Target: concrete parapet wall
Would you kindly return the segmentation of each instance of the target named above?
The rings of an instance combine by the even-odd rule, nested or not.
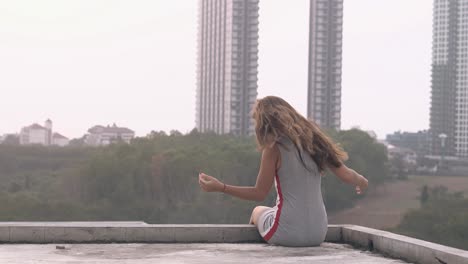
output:
[[[163,225],[153,224],[147,224],[143,222],[0,222],[0,243],[112,243],[138,243],[136,242],[146,243],[259,243],[264,242],[254,225],[227,225],[193,224],[173,225],[167,224]],[[327,236],[327,241],[334,242],[339,242],[341,239],[341,228],[338,226],[330,226]]]
[[[352,225],[342,225],[342,242],[363,247],[380,252],[382,254],[416,263],[433,264],[468,264],[468,251],[461,250],[409,237],[375,229]]]
[[[251,242],[257,243],[262,241],[262,239],[253,225],[205,225],[199,224],[193,225],[167,225],[147,224],[143,222],[34,222],[0,222],[0,242],[5,243],[139,243],[193,243],[197,242],[204,243],[238,243],[242,242],[246,243]]]
[[[261,243],[264,242],[254,225],[206,225],[201,224],[183,225],[167,225],[147,224],[143,222],[0,222],[0,243]],[[326,242],[343,243],[364,247],[370,250],[379,252],[389,256],[417,263],[441,264],[445,263],[456,264],[468,264],[468,251],[465,251],[383,231],[354,225],[329,225]]]

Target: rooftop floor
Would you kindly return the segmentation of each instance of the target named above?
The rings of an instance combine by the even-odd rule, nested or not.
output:
[[[461,250],[388,232],[354,225],[329,225],[325,241],[320,247],[292,248],[266,245],[254,225],[159,225],[140,222],[0,222],[0,263],[71,263],[75,264],[84,263],[240,263],[250,264],[267,263],[404,263],[439,264],[443,263],[456,264],[468,264],[468,251]]]
[[[160,263],[253,263],[257,264],[266,263],[342,263],[408,263],[403,261],[383,257],[382,255],[356,249],[346,244],[323,243],[321,247],[291,248],[261,244],[207,244],[197,243],[193,244],[44,244],[40,245],[22,244],[9,244],[0,246],[0,263],[18,264],[23,263],[46,263],[50,264],[69,263],[77,264],[84,263],[98,263],[102,264],[119,263],[133,264]],[[56,245],[63,245],[66,249],[57,249]]]

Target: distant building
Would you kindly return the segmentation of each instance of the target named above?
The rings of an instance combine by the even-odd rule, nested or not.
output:
[[[400,132],[400,131],[390,134],[386,136],[386,141],[393,146],[401,148],[410,149],[418,155],[422,157],[431,153],[430,146],[431,148],[431,138],[429,133],[426,129],[422,131],[414,132]]]
[[[417,164],[417,156],[416,152],[408,148],[394,146],[392,145],[388,145],[387,147],[389,160],[395,159],[395,158],[399,156],[405,163],[412,166],[416,166]]]
[[[468,60],[468,40],[466,36],[468,35],[468,3],[464,0],[433,0],[433,18],[431,86],[430,127],[432,147],[431,148],[432,155],[447,156],[468,157]]]
[[[254,135],[254,123],[251,113],[257,97],[258,64],[259,12],[259,0],[227,0],[223,1],[211,0],[199,0],[197,78],[196,105],[196,128],[201,132],[207,132],[212,131],[219,134],[230,133],[236,135]]]
[[[52,145],[63,146],[65,146],[69,144],[69,139],[66,137],[58,133],[56,133],[54,132],[52,136]]]
[[[20,145],[38,144],[46,146],[55,145],[64,146],[68,144],[68,141],[65,145],[65,139],[67,138],[57,133],[53,133],[52,128],[52,121],[49,119],[45,121],[44,126],[42,126],[36,123],[22,128],[19,137]],[[57,142],[61,144],[56,144],[54,140],[55,140],[54,134],[58,135]]]
[[[133,139],[135,135],[134,131],[124,127],[118,127],[115,123],[111,126],[105,126],[97,125],[89,129],[88,132],[89,133],[86,137],[85,141],[87,145],[98,146],[107,145],[113,143],[121,142],[130,143],[131,139]]]
[[[44,126],[42,126],[36,123],[33,124],[22,128],[20,134],[20,144],[22,145],[35,144],[46,145],[44,146],[50,145],[51,140],[52,128],[51,122],[49,119],[45,122]]]
[[[307,117],[313,120],[319,125],[324,128],[330,128],[339,130],[341,125],[341,93],[342,71],[342,43],[343,21],[343,0],[310,0],[309,37],[309,56]]]
[[[418,165],[418,155],[412,150],[407,148],[392,146],[394,145],[387,145],[388,157],[390,167],[389,167],[391,175],[399,177],[407,177],[408,174],[417,171]]]

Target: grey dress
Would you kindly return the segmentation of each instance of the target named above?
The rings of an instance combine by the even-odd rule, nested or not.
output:
[[[277,192],[277,199],[275,207],[271,210],[265,211],[259,218],[258,227],[261,235],[268,243],[273,244],[287,246],[318,246],[324,241],[327,231],[327,216],[321,193],[321,175],[316,164],[310,156],[305,152],[298,150],[289,138],[283,137],[279,142],[278,146],[281,154],[281,167],[277,172],[275,178],[275,185]],[[301,156],[306,166],[306,168],[301,160]]]

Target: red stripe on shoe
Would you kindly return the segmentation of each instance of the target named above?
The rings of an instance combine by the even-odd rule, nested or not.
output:
[[[273,225],[266,235],[265,234],[264,238],[266,241],[270,240],[276,231],[278,227],[283,203],[283,199],[279,178],[277,173],[275,177],[276,178],[277,188],[277,189],[279,200],[278,208],[276,213],[275,220]]]

